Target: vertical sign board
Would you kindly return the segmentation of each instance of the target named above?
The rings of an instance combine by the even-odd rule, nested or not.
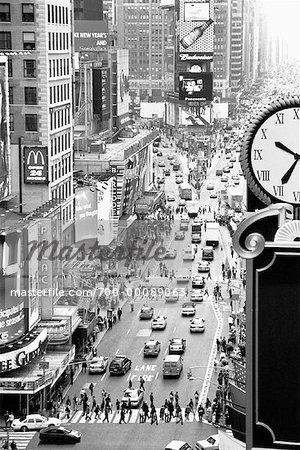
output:
[[[23,150],[24,154],[24,183],[31,184],[48,184],[48,148],[45,146],[24,146]]]
[[[247,369],[246,391],[247,395],[247,412],[246,417],[247,449],[291,449],[300,448],[300,392],[299,388],[300,372],[300,275],[300,220],[287,220],[283,204],[276,204],[250,215],[239,227],[233,238],[233,245],[238,254],[247,259],[247,288],[246,297],[247,343],[246,347]],[[274,230],[274,218],[277,214],[278,223]]]

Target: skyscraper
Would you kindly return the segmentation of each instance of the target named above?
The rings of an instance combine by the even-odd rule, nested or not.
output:
[[[213,73],[214,77],[214,92],[221,97],[228,97],[229,93],[230,69],[230,59],[231,49],[230,45],[231,33],[231,0],[215,0],[214,33],[214,69]]]
[[[231,50],[230,73],[230,83],[231,93],[234,97],[239,91],[242,85],[242,77],[243,63],[242,59],[243,53],[243,1],[239,0],[231,0],[231,4],[232,8],[231,13]]]

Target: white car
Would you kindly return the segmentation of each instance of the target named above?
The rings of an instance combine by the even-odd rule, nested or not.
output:
[[[192,450],[192,448],[189,444],[184,441],[174,440],[173,440],[167,444],[164,450]]]
[[[165,316],[158,316],[152,319],[151,328],[153,330],[165,329],[167,325],[167,317]]]
[[[180,199],[179,202],[179,206],[181,207],[186,205],[186,200],[184,199]]]
[[[125,402],[127,406],[129,400],[129,398],[131,402],[131,406],[134,408],[138,408],[142,401],[143,401],[144,395],[144,390],[140,389],[126,389],[122,398],[121,403]]]
[[[171,193],[169,194],[167,194],[167,201],[175,201],[175,194]]]
[[[178,291],[173,290],[169,290],[171,291],[165,293],[165,301],[169,303],[171,302],[175,302],[179,300],[179,295]]]
[[[194,304],[190,302],[185,302],[187,303],[183,303],[181,313],[182,316],[194,316],[196,313],[196,308]]]
[[[191,276],[191,270],[189,269],[179,269],[175,275],[176,281],[179,282],[188,282],[190,280]]]
[[[176,258],[177,254],[177,253],[176,249],[169,249],[168,251],[167,249],[164,255],[164,258],[167,259],[172,259]]]
[[[20,431],[24,432],[34,430],[38,430],[49,427],[54,426],[61,426],[61,420],[53,417],[48,418],[39,414],[29,414],[31,415],[24,416],[18,419],[14,419],[11,426],[14,431]]]
[[[190,324],[190,332],[198,332],[203,333],[205,330],[205,320],[201,318],[198,317],[198,318],[191,319]]]
[[[227,175],[223,175],[221,178],[221,182],[228,182],[228,176]]]
[[[205,284],[205,280],[203,276],[199,275],[194,275],[192,278],[192,288],[200,288],[200,289],[204,288]]]
[[[193,302],[202,302],[203,300],[203,291],[200,289],[192,289],[190,299]]]
[[[196,450],[219,450],[219,438],[218,434],[216,434],[208,437],[207,439],[199,441],[196,442]]]
[[[210,183],[208,183],[207,186],[207,190],[214,190],[214,184]]]
[[[159,161],[158,163],[158,167],[165,167],[165,162],[163,161]]]
[[[209,272],[210,268],[210,266],[209,262],[205,261],[200,261],[198,264],[198,272]]]
[[[176,177],[176,184],[180,184],[183,183],[183,178],[181,177]]]
[[[180,221],[183,223],[189,223],[190,219],[188,215],[187,214],[183,214],[181,217]]]
[[[211,200],[212,199],[216,199],[217,197],[217,193],[216,192],[212,192],[210,195]]]
[[[185,236],[185,235],[184,231],[176,231],[175,234],[175,240],[184,240]]]
[[[94,357],[91,361],[89,365],[89,372],[90,374],[99,373],[105,373],[107,368],[108,362],[108,358],[106,357],[101,356],[97,357]]]

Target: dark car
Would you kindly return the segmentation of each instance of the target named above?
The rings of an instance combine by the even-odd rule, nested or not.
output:
[[[131,366],[131,360],[124,355],[116,355],[112,360],[109,366],[109,371],[110,375],[123,375],[130,370]]]
[[[81,433],[75,430],[69,429],[61,426],[59,427],[53,427],[53,426],[41,430],[39,436],[40,441],[45,443],[56,444],[73,444],[81,441]]]

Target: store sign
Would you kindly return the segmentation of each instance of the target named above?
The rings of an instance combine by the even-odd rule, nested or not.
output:
[[[30,146],[24,146],[23,150],[24,154],[23,156],[24,160],[24,183],[31,184],[48,184],[48,147],[36,146],[28,147]]]
[[[36,357],[40,355],[44,348],[44,344],[47,338],[47,330],[45,327],[38,336],[27,346],[20,349],[5,353],[0,355],[0,373],[16,369],[24,366],[32,362]]]
[[[211,52],[207,53],[201,52],[194,53],[196,52],[192,53],[180,53],[179,56],[179,60],[182,61],[195,61],[199,62],[204,61],[212,61],[213,59],[213,53]]]

